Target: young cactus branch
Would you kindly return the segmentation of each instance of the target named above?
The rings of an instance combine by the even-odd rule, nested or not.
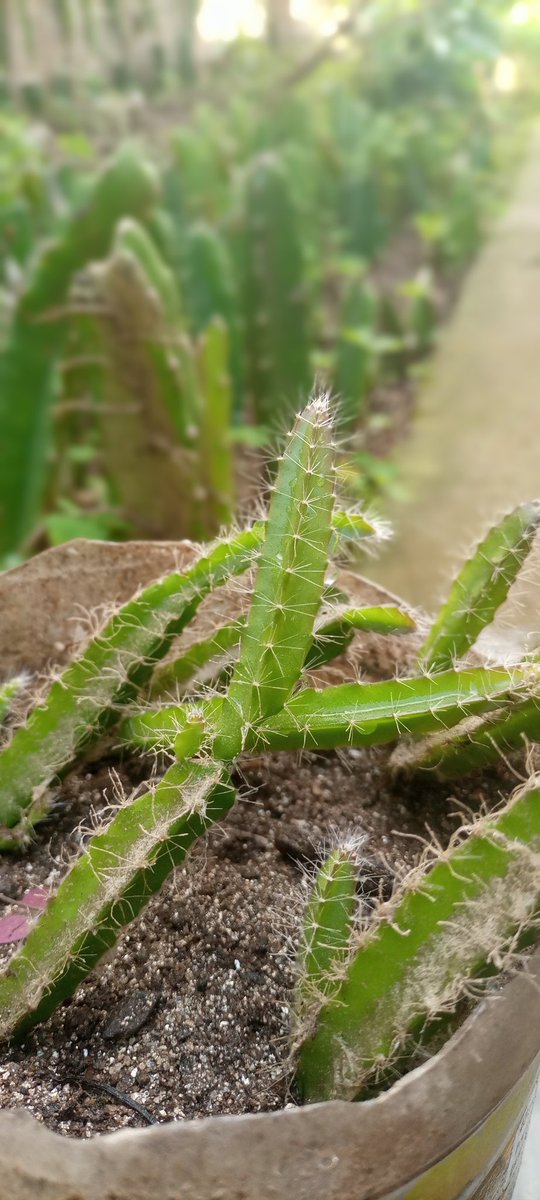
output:
[[[296,987],[294,1009],[295,1020],[300,1023],[308,1021],[313,1010],[317,1013],[323,1000],[332,996],[340,984],[340,973],[348,960],[357,906],[356,890],[358,877],[357,848],[344,845],[332,851],[318,868],[305,911],[297,962],[298,983]]]
[[[297,1085],[304,1102],[334,1099],[358,1099],[375,1080],[382,1063],[402,1067],[435,1018],[454,1011],[472,981],[489,975],[519,943],[525,928],[529,938],[539,933],[540,903],[540,790],[532,788],[520,794],[497,816],[481,820],[470,830],[467,839],[451,847],[428,872],[417,872],[390,903],[381,905],[373,925],[360,934],[337,989],[323,999],[315,1028],[306,1030],[298,1050]]]
[[[261,719],[279,711],[290,695],[299,678],[313,635],[314,624],[321,600],[328,561],[333,503],[333,471],[328,403],[325,397],[312,401],[297,419],[286,446],[274,488],[268,519],[267,534],[260,553],[256,581],[239,659],[231,679],[226,698],[218,702],[214,756],[226,761],[235,757],[242,749],[250,732]]]
[[[117,612],[80,658],[71,664],[51,689],[43,704],[36,708],[26,723],[15,731],[11,741],[0,755],[0,802],[1,848],[16,848],[26,839],[32,825],[45,815],[49,805],[48,790],[53,779],[66,771],[80,751],[98,737],[117,717],[119,709],[134,696],[150,677],[155,664],[168,650],[173,640],[191,620],[203,599],[211,590],[248,569],[262,537],[259,526],[226,542],[218,543],[209,555],[202,557],[184,574],[173,574],[147,588]]]
[[[444,670],[466,654],[484,628],[491,623],[499,607],[503,604],[531,549],[540,524],[540,502],[534,501],[519,505],[491,530],[462,569],[451,589],[449,597],[433,625],[420,653],[420,665],[427,670]]]
[[[121,807],[106,830],[93,836],[77,864],[72,868],[19,952],[11,959],[8,970],[0,979],[0,1037],[22,1037],[38,1022],[47,1018],[115,943],[123,927],[133,920],[175,867],[182,862],[191,846],[214,822],[223,818],[234,803],[235,793],[221,765],[187,762],[173,765],[153,790]]]
[[[413,747],[404,745],[397,748],[392,758],[392,765],[400,771],[430,770],[438,779],[450,779],[493,765],[513,751],[525,748],[528,742],[540,742],[540,696],[534,695],[481,718],[475,718],[467,721],[450,736],[444,734],[436,735]]]
[[[333,615],[323,614],[315,629],[315,635],[303,668],[309,670],[326,664],[344,652],[353,643],[355,632],[370,632],[384,635],[409,633],[415,631],[416,624],[411,614],[392,604],[360,608],[344,607]]]
[[[424,676],[387,682],[346,684],[317,690],[307,688],[296,694],[278,714],[260,724],[247,741],[246,749],[269,750],[302,749],[315,750],[378,744],[393,741],[407,733],[416,736],[457,725],[467,714],[486,711],[499,705],[503,697],[531,686],[529,670],[472,669],[459,672],[450,671],[431,677]]]

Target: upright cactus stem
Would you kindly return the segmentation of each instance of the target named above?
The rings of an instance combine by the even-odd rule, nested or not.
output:
[[[297,221],[286,175],[278,160],[269,154],[257,160],[249,170],[246,187],[245,229],[243,235],[244,317],[245,321],[248,386],[257,422],[272,428],[276,421],[276,405],[282,405],[285,414],[295,412],[299,394],[305,394],[310,382],[309,340],[305,297],[306,281]]]
[[[133,253],[125,236],[117,242],[112,257],[94,271],[95,285],[103,307],[100,322],[105,358],[104,387],[105,399],[100,418],[102,449],[115,500],[135,533],[143,532],[157,538],[199,537],[206,533],[195,496],[199,473],[194,439],[198,429],[198,396],[179,366],[180,355],[190,357],[189,347],[182,347],[175,358],[172,346],[179,333],[171,328],[166,313],[174,306],[155,270],[149,276],[145,257]]]
[[[376,358],[373,346],[377,317],[377,305],[375,295],[363,279],[355,279],[350,284],[343,302],[340,323],[340,336],[337,350],[335,374],[335,390],[339,398],[341,422],[347,432],[353,431],[365,412],[365,405],[376,378]]]
[[[219,316],[211,321],[201,336],[197,349],[197,367],[201,398],[200,434],[198,439],[200,480],[204,480],[206,528],[214,532],[231,523],[232,518],[234,483],[233,476],[234,472],[230,439],[230,429],[232,413],[232,392],[229,371],[229,335],[225,324]]]
[[[334,497],[330,422],[327,399],[314,399],[297,419],[284,451],[270,507],[267,534],[259,558],[256,583],[238,662],[231,679],[226,698],[217,702],[218,730],[213,749],[215,757],[227,760],[241,751],[250,732],[261,719],[279,711],[290,696],[299,677],[312,639],[314,624],[323,591],[331,536],[331,521]]]
[[[316,1014],[323,998],[329,998],[339,986],[339,976],[348,959],[357,905],[356,891],[358,872],[355,849],[345,845],[334,849],[317,870],[305,911],[297,962],[298,979],[295,996],[294,1020],[305,1029],[313,1010]]]
[[[227,330],[227,372],[230,378],[232,391],[232,411],[237,419],[242,419],[244,398],[244,368],[243,363],[244,349],[241,342],[238,296],[234,282],[233,269],[225,243],[216,231],[201,222],[189,227],[186,234],[182,275],[188,309],[193,331],[196,336],[201,336],[215,320],[221,318]]]

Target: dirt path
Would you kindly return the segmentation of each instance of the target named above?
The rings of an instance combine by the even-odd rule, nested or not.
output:
[[[518,501],[540,495],[540,136],[536,137],[508,210],[471,272],[450,325],[442,339],[420,398],[412,435],[397,457],[407,501],[387,511],[396,530],[395,540],[373,571],[373,576],[411,601],[432,609],[444,593],[453,569],[490,519]],[[537,596],[527,584],[521,605],[514,609],[519,625],[540,630],[540,571]]]

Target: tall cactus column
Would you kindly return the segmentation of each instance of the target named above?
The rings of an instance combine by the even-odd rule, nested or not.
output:
[[[248,175],[245,198],[244,268],[244,294],[248,383],[255,417],[259,423],[273,425],[280,410],[289,416],[297,409],[299,399],[311,386],[303,255],[294,205],[285,171],[274,155],[266,154],[255,162]]]

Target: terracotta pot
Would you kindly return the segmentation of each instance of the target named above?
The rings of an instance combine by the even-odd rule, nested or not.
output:
[[[46,1130],[23,1111],[0,1115],[0,1194],[8,1200],[291,1200],[476,1200],[511,1200],[540,1066],[540,951],[523,971],[479,1007],[441,1052],[374,1100],[359,1104],[333,1103],[254,1116],[216,1118],[117,1133],[87,1141],[66,1140]],[[139,585],[193,556],[187,544],[136,544],[113,546],[78,542],[46,554],[0,577],[0,661],[6,676],[23,666],[41,669],[48,660],[63,658],[85,631],[81,613],[101,603],[124,600]],[[389,599],[382,589],[360,582],[362,598]]]

